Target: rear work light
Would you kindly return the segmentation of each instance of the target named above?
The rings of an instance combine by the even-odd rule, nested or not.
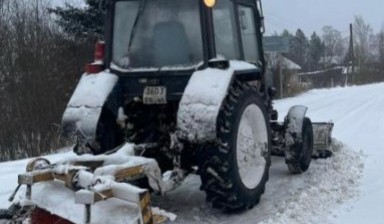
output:
[[[95,46],[95,50],[94,57],[95,62],[99,61],[103,61],[105,54],[105,42],[103,41],[98,41]]]
[[[98,73],[104,70],[105,67],[103,62],[105,54],[105,42],[103,41],[98,41],[95,46],[94,58],[94,62],[86,65],[85,68],[85,72],[89,74],[93,74]]]

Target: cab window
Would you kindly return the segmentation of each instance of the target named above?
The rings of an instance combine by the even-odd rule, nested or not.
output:
[[[213,22],[214,28],[216,49],[216,53],[218,58],[228,59],[240,59],[239,38],[237,30],[237,26],[235,12],[234,3],[229,0],[218,0],[213,10]]]
[[[258,52],[257,38],[256,29],[255,18],[254,9],[250,7],[239,5],[238,9],[239,11],[238,15],[239,15],[240,30],[242,41],[244,53],[244,57],[246,61],[252,62],[256,63],[259,59]]]

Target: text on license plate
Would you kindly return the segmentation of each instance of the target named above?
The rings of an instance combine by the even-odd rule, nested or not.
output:
[[[149,86],[151,87],[146,87],[144,88],[143,99],[143,103],[146,104],[166,104],[166,87],[162,86]]]

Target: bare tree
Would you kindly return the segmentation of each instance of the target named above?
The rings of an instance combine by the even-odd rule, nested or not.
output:
[[[321,60],[321,64],[326,67],[331,65],[334,64],[342,64],[342,63],[344,59],[345,52],[345,48],[343,44],[343,39],[340,31],[339,31],[335,29],[331,26],[326,26],[322,28],[323,33],[322,35],[322,39],[324,46],[324,55]]]
[[[381,66],[384,67],[384,27],[377,36],[378,44],[379,57],[379,61]]]
[[[0,80],[0,109],[3,113],[0,117],[0,159],[13,159],[30,156],[36,156],[50,151],[58,147],[57,131],[65,106],[86,61],[90,60],[90,49],[93,44],[86,42],[77,42],[73,40],[68,40],[55,23],[46,9],[49,2],[45,0],[20,0],[16,1],[10,0],[0,0]]]
[[[358,66],[362,66],[368,61],[370,56],[371,56],[370,49],[371,51],[370,45],[372,42],[373,34],[373,30],[370,25],[365,23],[365,22],[361,16],[355,16],[355,19],[353,27],[354,27],[354,36],[355,54],[358,65]]]

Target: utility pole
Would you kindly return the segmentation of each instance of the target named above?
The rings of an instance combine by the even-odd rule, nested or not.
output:
[[[280,98],[283,98],[284,94],[283,93],[283,67],[282,69],[283,63],[283,58],[282,53],[279,52],[278,55],[279,72],[280,86]]]
[[[350,59],[348,65],[348,69],[349,71],[349,66],[351,66],[351,72],[350,77],[351,81],[350,81],[353,85],[354,81],[354,66],[355,62],[354,57],[354,50],[353,33],[353,26],[351,22],[350,27],[350,39],[349,54],[350,52],[349,59]],[[347,82],[346,80],[346,84],[348,84]]]

